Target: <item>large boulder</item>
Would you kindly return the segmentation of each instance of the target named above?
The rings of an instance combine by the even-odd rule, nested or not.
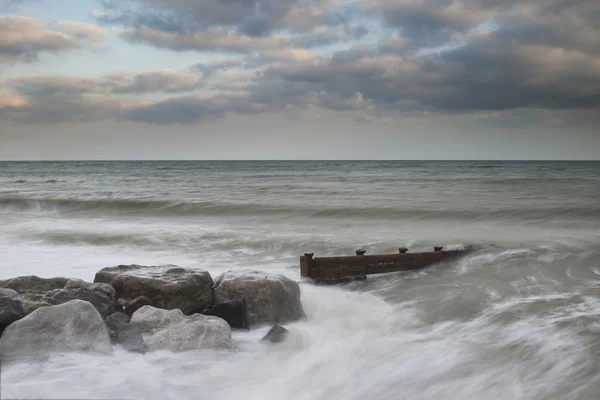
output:
[[[152,306],[165,309],[178,309],[187,315],[201,312],[212,305],[212,279],[208,271],[186,269],[173,266],[156,266],[120,265],[102,269],[95,276],[94,282],[107,283],[114,287],[119,298],[133,300],[141,296],[147,297],[150,301]]]
[[[144,335],[147,350],[169,350],[175,352],[191,351],[206,348],[231,348],[231,330],[226,321],[220,318],[198,314],[186,316],[178,309],[169,310],[161,309],[150,306],[143,306],[132,315],[131,324],[139,328]]]
[[[247,320],[250,325],[259,324],[272,324],[283,323],[297,320],[305,317],[300,297],[300,289],[298,283],[282,275],[253,270],[229,271],[217,277],[213,286],[214,300],[215,305],[234,299],[244,299],[247,307]]]
[[[7,297],[0,297],[0,335],[4,331],[6,327],[25,316],[23,308],[20,301]]]
[[[125,349],[130,352],[145,353],[145,346],[141,332],[138,326],[130,324],[130,319],[125,313],[117,312],[112,314],[105,319],[105,322],[109,330],[112,343],[121,345]]]
[[[51,352],[68,352],[91,351],[109,354],[112,350],[108,329],[98,311],[88,302],[81,300],[73,300],[59,305],[39,308],[27,316],[9,325],[0,338],[0,359],[5,360],[36,358],[42,358]]]
[[[35,276],[22,276],[6,280],[0,281],[0,288],[7,288],[12,289],[19,293],[22,293],[27,291],[42,292],[46,292],[55,289],[62,289],[69,280],[69,278],[58,277],[52,278],[42,278]]]
[[[202,312],[203,315],[215,316],[224,319],[229,324],[231,328],[249,329],[246,312],[246,304],[244,299],[235,299],[218,304]]]

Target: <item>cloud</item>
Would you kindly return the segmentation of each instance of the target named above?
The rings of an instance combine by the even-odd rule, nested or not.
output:
[[[189,92],[201,86],[202,80],[198,74],[190,70],[156,70],[154,71],[130,72],[121,72],[108,74],[100,77],[82,77],[63,75],[27,76],[5,80],[2,85],[13,90],[22,95],[29,96],[71,95],[94,94],[139,94],[161,92],[166,93]]]
[[[63,21],[50,25],[38,19],[19,16],[0,17],[0,62],[30,62],[36,60],[41,53],[57,53],[66,52],[81,48],[94,48],[102,44],[106,36],[106,31],[94,25],[67,21]]]
[[[600,7],[592,0],[507,1],[477,0],[362,0],[350,2],[339,0],[203,0],[131,0],[127,1],[103,1],[103,10],[96,15],[103,23],[120,25],[121,36],[127,40],[177,52],[216,53],[218,57],[185,70],[165,70],[141,72],[122,72],[87,78],[62,76],[17,78],[4,83],[13,97],[1,104],[14,115],[16,109],[27,108],[32,116],[38,107],[49,121],[52,108],[39,106],[42,98],[73,107],[66,97],[78,98],[87,108],[86,114],[109,119],[126,119],[155,124],[194,123],[235,113],[279,112],[288,109],[320,109],[370,113],[363,120],[373,120],[379,116],[396,114],[501,113],[513,110],[552,110],[557,112],[597,110],[600,106]],[[55,52],[102,41],[102,30],[93,25],[68,23],[45,24],[29,18],[37,28],[26,29],[28,35],[38,31],[38,42]],[[18,41],[0,36],[0,55],[6,43]],[[43,50],[36,50],[28,58],[35,57]]]
[[[247,53],[263,49],[275,49],[287,46],[288,41],[285,37],[276,35],[269,36],[255,37],[218,28],[200,32],[192,32],[183,34],[148,28],[125,30],[121,35],[129,41],[150,44],[159,48],[165,48],[177,51],[215,51]]]

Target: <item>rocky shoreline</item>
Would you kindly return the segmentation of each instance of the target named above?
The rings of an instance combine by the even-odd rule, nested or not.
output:
[[[111,353],[114,345],[119,345],[131,352],[141,353],[158,350],[178,352],[209,348],[231,348],[231,329],[246,329],[267,324],[273,326],[263,340],[275,343],[281,342],[287,334],[286,329],[279,325],[305,318],[298,283],[284,276],[256,270],[227,271],[215,279],[205,270],[188,269],[170,265],[161,266],[120,265],[104,268],[97,272],[93,282],[60,277],[52,278],[26,276],[0,281],[0,360],[7,361],[44,357],[54,352],[90,351],[101,353]]]

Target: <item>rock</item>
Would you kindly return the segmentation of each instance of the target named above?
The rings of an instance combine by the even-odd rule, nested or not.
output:
[[[114,313],[122,310],[121,307],[116,298],[112,298],[106,295],[102,291],[79,288],[75,288],[73,289],[58,289],[47,292],[44,297],[50,303],[55,305],[60,304],[76,299],[86,301],[90,303],[96,308],[103,318],[105,318]]]
[[[117,333],[120,326],[121,325],[130,323],[130,318],[125,314],[121,312],[116,312],[106,317],[104,321],[109,330],[109,333],[112,343],[117,343]]]
[[[8,326],[0,338],[0,359],[7,360],[32,358],[41,358],[52,352],[92,351],[109,354],[112,350],[108,329],[99,313],[91,303],[81,300],[73,300],[59,305],[39,308],[30,314]]]
[[[11,324],[16,321],[26,316],[20,301],[7,297],[0,297],[0,334]]]
[[[117,343],[121,345],[125,350],[132,352],[144,354],[146,351],[146,346],[144,342],[142,334],[140,329],[136,326],[129,323],[120,325],[117,331]]]
[[[109,328],[114,325],[130,323],[130,317],[125,314],[121,312],[116,312],[106,317],[105,322],[109,327]]]
[[[45,293],[41,293],[32,291],[27,291],[19,294],[18,298],[22,305],[24,311],[26,315],[30,314],[40,307],[55,305],[54,303],[50,302],[48,298],[46,298]]]
[[[0,287],[12,289],[19,293],[22,293],[27,291],[42,292],[46,292],[55,289],[59,289],[63,288],[69,279],[60,277],[50,278],[42,278],[35,276],[23,276],[21,277],[13,278],[8,280],[0,281]]]
[[[298,283],[284,276],[252,270],[250,271],[229,271],[222,274],[216,279],[213,288],[215,305],[234,299],[245,299],[247,310],[247,320],[250,325],[269,323],[273,324],[283,323],[300,319],[305,316],[300,299],[300,289]]]
[[[175,352],[189,351],[204,348],[231,348],[231,330],[226,321],[220,318],[198,314],[185,316],[182,311],[177,309],[169,310],[161,309],[150,306],[143,306],[132,315],[131,324],[138,327],[144,335],[147,350],[169,350]]]
[[[274,325],[268,332],[261,340],[264,341],[268,341],[272,343],[279,343],[284,341],[288,335],[289,331],[283,327],[279,325]]]
[[[125,307],[125,312],[130,318],[136,310],[137,311],[140,308],[146,305],[152,305],[152,304],[149,298],[145,296],[140,296],[129,302],[126,302]]]
[[[141,332],[139,327],[130,324],[130,319],[127,315],[120,312],[117,312],[112,314],[105,319],[105,322],[109,330],[112,343],[121,345],[128,351],[140,353],[145,353],[145,346]]]
[[[203,270],[193,270],[170,266],[155,266],[122,265],[102,269],[95,276],[94,282],[108,283],[114,287],[119,298],[133,300],[141,296],[146,296],[154,307],[166,309],[178,309],[187,315],[199,312],[208,308],[212,303],[212,279],[209,273]]]
[[[78,279],[72,279],[67,281],[64,287],[66,289],[72,289],[79,288],[91,290],[95,290],[100,292],[111,298],[117,299],[117,295],[115,289],[110,285],[106,283],[94,283],[88,282]]]
[[[0,297],[7,297],[14,300],[18,300],[18,294],[15,290],[7,288],[0,288]]]
[[[233,300],[230,300],[216,305],[202,312],[203,315],[215,316],[224,319],[229,324],[231,328],[249,329],[246,313],[246,304],[244,299],[237,299]]]

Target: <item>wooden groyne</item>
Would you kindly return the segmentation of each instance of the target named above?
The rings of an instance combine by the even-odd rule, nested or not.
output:
[[[356,256],[314,257],[314,253],[306,253],[300,257],[300,270],[302,278],[309,278],[315,283],[339,283],[366,279],[366,275],[394,272],[416,270],[421,269],[447,259],[464,255],[470,248],[455,250],[443,250],[443,247],[434,247],[434,251],[428,252],[409,253],[407,248],[399,248],[399,253],[393,254],[366,255],[364,250],[356,250]]]

